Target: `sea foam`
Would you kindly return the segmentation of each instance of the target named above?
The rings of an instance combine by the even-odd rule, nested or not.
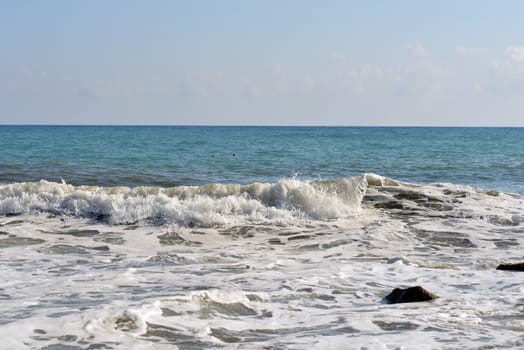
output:
[[[93,219],[113,224],[124,224],[142,222],[155,225],[173,224],[210,226],[229,223],[262,222],[288,223],[293,220],[307,218],[323,220],[351,217],[360,213],[362,199],[367,187],[366,175],[326,181],[305,181],[294,179],[284,179],[274,183],[255,183],[246,185],[234,184],[212,184],[200,186],[183,186],[166,188],[158,187],[122,187],[73,186],[69,184],[44,181],[8,184],[0,186],[0,215],[13,215],[37,213],[43,213]]]

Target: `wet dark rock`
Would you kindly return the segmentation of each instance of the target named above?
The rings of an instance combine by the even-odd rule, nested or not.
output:
[[[415,302],[430,301],[439,297],[420,286],[415,286],[404,289],[395,288],[391,293],[384,297],[383,301],[389,304],[404,303]]]
[[[506,264],[501,264],[495,269],[499,270],[516,271],[524,271],[524,262],[518,262],[520,263]]]
[[[312,238],[311,237],[310,235],[295,235],[297,236],[292,236],[288,238],[288,241],[299,240]]]
[[[491,196],[497,197],[501,194],[497,191],[493,190],[488,190],[484,191],[485,194]]]
[[[137,324],[137,320],[135,316],[127,315],[123,315],[118,317],[114,320],[116,330],[117,329],[125,332],[129,332],[137,330],[139,326]]]
[[[110,248],[107,246],[96,246],[94,247],[89,247],[88,249],[99,251],[110,251]]]
[[[373,206],[376,208],[381,209],[403,209],[404,207],[402,204],[402,203],[395,201],[391,201],[387,202],[377,203]]]
[[[394,197],[400,200],[425,201],[430,201],[443,202],[440,199],[428,196],[422,193],[413,191],[408,191],[406,192],[400,193],[395,195]]]

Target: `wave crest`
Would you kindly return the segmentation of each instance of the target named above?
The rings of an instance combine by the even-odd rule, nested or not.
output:
[[[274,183],[255,183],[247,185],[231,184],[212,184],[201,186],[183,186],[167,188],[157,187],[110,187],[80,186],[44,181],[0,185],[0,215],[14,215],[36,213],[45,213],[94,219],[114,224],[122,224],[145,222],[155,225],[171,224],[208,226],[226,224],[269,222],[284,223],[303,218],[310,219],[325,220],[349,217],[360,213],[362,199],[367,187],[366,175],[361,176],[314,182],[294,179],[284,179]]]

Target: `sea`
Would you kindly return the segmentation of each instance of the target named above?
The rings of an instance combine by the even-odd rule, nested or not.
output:
[[[498,264],[524,262],[524,128],[364,127],[122,126],[0,126],[0,349],[90,350],[109,349],[524,349],[524,272],[497,271]],[[395,288],[421,286],[439,297],[432,301],[390,304],[383,298]]]

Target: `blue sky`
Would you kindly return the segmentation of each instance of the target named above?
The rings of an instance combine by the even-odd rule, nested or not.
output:
[[[111,124],[362,125],[461,125],[524,126],[524,1],[441,0],[437,1],[318,1],[296,0],[236,1],[230,0],[158,1],[72,1],[0,0],[0,124]]]

